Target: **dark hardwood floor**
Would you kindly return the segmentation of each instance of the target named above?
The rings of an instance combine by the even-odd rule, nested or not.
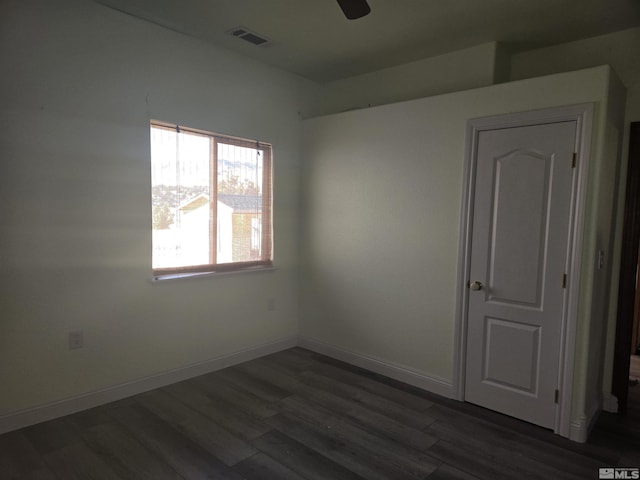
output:
[[[443,398],[300,348],[296,348],[80,413],[0,435],[0,479],[260,479],[492,479],[577,479],[598,478],[598,468],[608,466],[640,467],[640,431],[614,415],[604,413],[587,444],[574,443],[532,425],[471,405]]]

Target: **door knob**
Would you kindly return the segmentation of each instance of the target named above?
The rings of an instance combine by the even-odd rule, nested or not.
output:
[[[470,289],[473,291],[477,291],[482,290],[483,286],[483,284],[482,283],[478,281],[475,281],[470,284]]]

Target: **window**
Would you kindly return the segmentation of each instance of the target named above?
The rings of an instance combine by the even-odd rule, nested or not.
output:
[[[155,278],[170,275],[238,270],[251,267],[272,265],[272,205],[271,146],[265,143],[225,136],[199,130],[152,121],[150,130],[152,175],[152,230],[153,242],[152,267]]]

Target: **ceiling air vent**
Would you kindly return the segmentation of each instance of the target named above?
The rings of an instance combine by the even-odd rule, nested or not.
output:
[[[261,46],[265,46],[270,41],[263,36],[256,33],[242,26],[239,26],[234,28],[227,31],[228,34],[242,39],[254,45]]]

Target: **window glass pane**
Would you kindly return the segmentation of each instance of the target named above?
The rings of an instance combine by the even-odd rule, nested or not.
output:
[[[210,247],[211,243],[209,185],[210,141],[208,137],[187,132],[178,133],[174,130],[151,126],[151,139],[153,239],[153,269],[206,264],[211,262]]]
[[[246,147],[223,143],[218,141],[218,173],[217,177],[218,203],[217,259],[218,263],[240,262],[261,260],[262,247],[261,229],[263,200],[262,196],[263,158],[262,149]]]

